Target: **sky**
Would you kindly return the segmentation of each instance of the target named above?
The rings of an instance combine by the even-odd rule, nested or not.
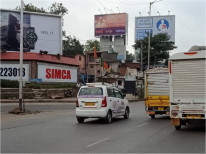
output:
[[[38,7],[42,7],[46,9],[54,2],[61,3],[68,9],[68,13],[64,17],[64,23],[63,28],[66,32],[67,35],[75,36],[81,43],[81,44],[85,44],[86,41],[90,39],[95,39],[99,40],[99,38],[95,38],[94,33],[94,15],[102,14],[121,13],[128,13],[128,37],[126,49],[131,53],[134,53],[134,49],[132,46],[135,42],[134,38],[135,32],[135,17],[144,16],[148,16],[149,8],[149,3],[155,0],[24,0],[25,4],[31,3]],[[175,15],[175,44],[177,47],[177,49],[170,51],[170,55],[180,52],[186,52],[194,45],[206,46],[206,0],[158,0],[152,5],[151,14],[152,16],[165,15]],[[20,0],[0,0],[0,8],[5,9],[13,9],[20,5]]]

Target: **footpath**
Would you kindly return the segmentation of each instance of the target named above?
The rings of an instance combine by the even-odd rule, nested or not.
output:
[[[59,99],[23,99],[23,102],[26,103],[75,103],[77,99],[78,98],[61,98]],[[130,94],[127,94],[126,97],[127,98],[129,102],[133,102],[142,101],[136,96],[134,96]],[[3,103],[17,103],[20,101],[17,99],[1,99],[0,102]]]

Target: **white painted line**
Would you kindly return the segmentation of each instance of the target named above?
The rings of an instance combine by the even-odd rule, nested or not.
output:
[[[97,142],[91,144],[86,147],[90,147],[93,146],[102,142],[110,139],[111,138],[107,138],[102,140],[101,140]]]
[[[136,126],[139,127],[140,127],[148,124],[149,123],[145,123],[143,124]]]

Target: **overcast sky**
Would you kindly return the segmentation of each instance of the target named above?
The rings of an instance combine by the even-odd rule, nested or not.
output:
[[[130,53],[134,53],[134,50],[132,46],[134,44],[135,22],[135,17],[140,16],[140,11],[142,16],[148,16],[149,8],[149,2],[153,2],[150,0],[24,0],[25,4],[31,3],[38,7],[42,7],[46,9],[54,2],[62,3],[68,10],[68,14],[64,16],[64,24],[63,29],[67,31],[67,35],[75,36],[83,44],[89,39],[99,39],[94,37],[94,15],[100,14],[113,13],[128,13],[128,42],[127,49]],[[183,52],[188,51],[191,46],[196,45],[206,45],[206,0],[161,0],[163,1],[156,0],[157,2],[152,5],[152,15],[156,16],[160,14],[161,15],[175,15],[175,44],[178,48],[170,52],[170,56],[171,55],[178,52]],[[13,9],[17,6],[20,6],[20,0],[1,0],[1,8],[6,9]]]

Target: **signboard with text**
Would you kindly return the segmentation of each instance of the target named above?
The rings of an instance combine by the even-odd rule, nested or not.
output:
[[[18,64],[1,64],[0,67],[0,71],[1,79],[10,80],[19,80],[20,74],[20,65]],[[22,76],[23,81],[29,81],[29,64],[23,64],[22,71]]]
[[[155,35],[159,33],[166,33],[170,36],[170,40],[168,41],[172,41],[175,42],[175,16],[173,15],[169,15],[167,16],[162,16],[140,17],[136,17],[135,20],[135,41],[144,39],[147,35],[150,29],[150,31],[151,35]]]
[[[125,13],[121,13],[117,14],[111,14],[95,15],[94,19],[95,25],[95,36],[99,37],[102,36],[119,35],[126,35],[127,33],[127,25],[128,15]]]
[[[68,66],[62,65],[58,65],[42,63],[38,63],[38,79],[41,79],[43,83],[44,82],[69,82],[73,83],[77,82],[77,69],[79,68],[75,67]]]
[[[38,13],[24,12],[23,19],[23,50],[29,52],[35,52],[39,53],[40,50],[44,51],[48,51],[48,54],[62,54],[62,39],[61,16]],[[20,51],[20,27],[21,29],[20,13],[19,11],[5,10],[1,10],[1,16],[0,14],[1,20],[1,48],[7,51]]]

